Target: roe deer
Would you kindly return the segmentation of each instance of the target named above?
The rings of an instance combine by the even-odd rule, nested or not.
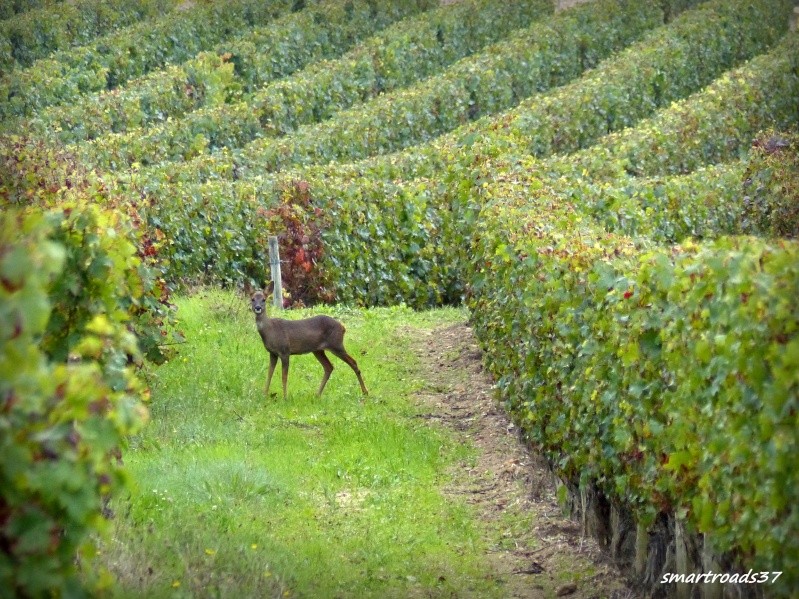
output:
[[[345,328],[341,323],[329,316],[321,315],[295,321],[268,317],[266,309],[266,299],[274,287],[272,282],[265,291],[257,291],[251,295],[251,306],[256,318],[256,324],[265,348],[269,354],[270,361],[266,385],[266,394],[268,398],[272,377],[279,357],[281,361],[282,372],[283,400],[287,399],[287,380],[290,355],[313,353],[324,369],[324,373],[317,395],[321,395],[334,368],[324,351],[329,351],[345,362],[354,370],[364,395],[369,395],[356,362],[345,350],[343,343]]]

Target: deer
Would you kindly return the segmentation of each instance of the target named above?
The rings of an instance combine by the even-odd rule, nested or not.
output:
[[[272,379],[278,358],[281,362],[283,395],[283,400],[287,400],[287,384],[290,356],[312,353],[321,364],[325,372],[316,396],[321,396],[334,367],[325,352],[328,351],[349,365],[356,374],[363,394],[369,395],[357,363],[346,350],[343,343],[345,328],[338,320],[326,315],[319,315],[299,320],[289,320],[269,317],[266,308],[267,298],[273,293],[274,281],[266,289],[256,291],[250,296],[251,308],[255,315],[257,329],[269,357],[269,366],[265,391],[268,399]]]

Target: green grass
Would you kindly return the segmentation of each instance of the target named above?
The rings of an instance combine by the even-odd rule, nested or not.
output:
[[[409,342],[412,332],[464,319],[465,313],[454,309],[417,313],[405,308],[361,310],[326,309],[347,325],[346,345],[362,371],[371,396],[363,398],[353,371],[334,357],[335,370],[321,399],[315,395],[323,370],[312,355],[292,357],[288,401],[281,400],[279,376],[274,378],[271,398],[264,397],[267,358],[244,298],[211,290],[178,301],[180,325],[188,341],[171,361],[152,372],[151,422],[124,457],[135,486],[129,498],[116,499],[113,537],[103,543],[101,561],[116,574],[120,596],[315,597],[501,596],[500,583],[491,578],[480,558],[485,548],[475,514],[466,506],[445,498],[441,490],[448,480],[447,470],[455,461],[468,459],[473,450],[458,443],[445,431],[421,418],[411,395],[426,385]],[[308,316],[311,310],[285,312],[287,319]]]

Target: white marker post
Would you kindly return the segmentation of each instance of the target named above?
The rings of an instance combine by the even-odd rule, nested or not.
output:
[[[269,246],[269,256],[272,280],[274,282],[273,301],[275,308],[279,309],[283,309],[281,270],[277,236],[270,236],[268,240]]]

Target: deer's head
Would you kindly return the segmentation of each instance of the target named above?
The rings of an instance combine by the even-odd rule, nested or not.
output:
[[[265,290],[258,290],[252,293],[250,298],[252,311],[258,316],[266,312],[267,297],[268,298],[272,291],[273,283],[271,283]]]
[[[266,295],[261,291],[256,291],[251,297],[251,307],[253,311],[257,316],[265,312],[266,308]]]

